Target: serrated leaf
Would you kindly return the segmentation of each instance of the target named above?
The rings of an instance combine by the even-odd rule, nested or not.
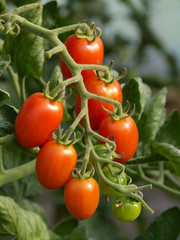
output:
[[[2,57],[1,55],[0,58],[0,77],[1,75],[2,74],[5,69],[6,71],[6,69],[10,63],[11,61],[11,59],[9,55]]]
[[[0,196],[0,230],[1,232],[12,233],[16,235],[17,235],[17,239],[30,240],[28,239],[35,240],[50,240],[49,233],[47,227],[44,223],[39,215],[33,212],[25,210],[18,205],[18,204],[14,202],[14,200],[8,197],[6,197]]]
[[[132,116],[136,122],[141,117],[142,113],[147,102],[150,98],[151,94],[151,91],[148,85],[144,84],[141,79],[142,78],[138,78],[134,79],[131,79],[127,84],[126,83],[122,89],[123,91],[123,102],[129,101],[132,110],[135,103],[135,112]]]
[[[152,152],[156,152],[156,153],[160,154],[168,160],[173,167],[177,175],[180,176],[180,149],[176,148],[172,145],[165,143],[157,142],[153,142],[151,146],[152,146]]]
[[[171,144],[175,146],[180,146],[180,115],[178,111],[176,110],[174,110],[167,118],[162,126],[159,131],[157,135],[157,136],[156,140],[161,142],[165,142]]]
[[[139,132],[139,141],[141,141],[144,143],[149,143],[153,141],[156,137],[157,133],[162,125],[164,121],[165,117],[165,107],[167,90],[168,89],[164,88],[163,89],[156,94],[156,95],[151,98],[145,106],[144,110],[140,119],[137,124]]]
[[[3,240],[15,240],[16,239],[16,235],[4,233],[0,233],[0,239]]]
[[[10,97],[10,95],[7,91],[0,89],[0,102],[5,101],[3,100],[8,100]]]
[[[21,29],[20,34],[16,37],[8,35],[7,34],[3,48],[3,53],[6,54],[10,54],[11,56],[13,65],[16,67],[18,75],[22,78],[28,76],[33,77],[39,79],[42,73],[44,61],[44,49],[43,38],[33,34],[28,31]],[[41,25],[42,21],[42,7],[41,7],[34,10],[28,11],[22,14],[27,20],[38,25]]]
[[[160,215],[149,227],[144,233],[143,235],[135,239],[138,240],[153,240],[151,239],[158,240],[176,240],[178,236],[180,233],[180,209],[176,207],[169,209],[165,212]]]
[[[79,222],[75,219],[70,217],[71,218],[67,218],[62,220],[57,223],[53,229],[53,232],[57,234],[59,236],[65,236],[71,234],[73,230],[77,227],[78,223]]]
[[[0,106],[0,136],[4,136],[8,134],[10,134],[14,132],[14,127],[15,121],[18,111],[15,107],[12,106],[7,104],[4,104]]]

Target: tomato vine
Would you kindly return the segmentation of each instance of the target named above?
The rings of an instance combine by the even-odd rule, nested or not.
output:
[[[5,34],[9,34],[15,37],[19,34],[22,29],[27,31],[46,40],[51,44],[52,48],[45,52],[45,56],[50,59],[54,54],[58,54],[71,72],[72,76],[69,76],[68,79],[59,82],[52,91],[52,101],[57,98],[62,97],[62,93],[66,87],[75,84],[81,98],[80,105],[80,111],[76,113],[78,115],[65,132],[61,131],[55,140],[64,146],[68,146],[79,140],[78,136],[72,140],[72,136],[75,132],[77,127],[83,119],[83,132],[79,139],[83,136],[86,147],[84,153],[83,160],[78,173],[82,181],[88,177],[91,178],[93,170],[88,171],[90,155],[94,160],[94,166],[97,174],[102,181],[114,190],[129,199],[133,199],[143,205],[151,214],[153,211],[144,200],[141,191],[152,188],[152,184],[173,193],[180,195],[179,191],[171,188],[164,185],[164,177],[166,176],[171,182],[175,182],[169,172],[164,170],[164,162],[159,162],[160,176],[158,181],[154,181],[145,175],[145,171],[138,163],[139,160],[133,159],[125,165],[117,158],[122,158],[125,150],[116,151],[117,145],[120,146],[124,139],[120,139],[118,145],[116,139],[119,136],[112,132],[108,132],[104,134],[102,132],[107,130],[105,125],[102,126],[103,131],[95,132],[99,127],[94,129],[91,124],[88,101],[92,100],[101,102],[102,109],[106,111],[109,118],[113,118],[115,122],[121,124],[122,117],[126,120],[133,118],[127,115],[129,107],[127,103],[127,109],[123,112],[122,104],[122,99],[119,100],[113,97],[102,96],[95,92],[89,91],[83,79],[83,72],[91,70],[98,80],[103,81],[105,78],[110,85],[114,80],[118,81],[118,77],[113,78],[112,70],[112,66],[105,66],[100,64],[88,63],[79,63],[75,61],[64,44],[60,39],[60,35],[64,33],[73,31],[80,35],[81,39],[86,37],[90,41],[98,38],[101,32],[99,29],[95,32],[94,24],[90,27],[84,23],[75,24],[68,26],[50,30],[39,25],[31,22],[26,19],[19,14],[29,10],[41,8],[41,4],[37,3],[20,7],[10,12],[1,15],[0,28]],[[36,159],[22,165],[11,169],[5,170],[3,164],[2,156],[0,147],[0,186],[24,177],[35,172],[35,167]],[[120,175],[125,172],[135,176],[139,176],[143,180],[148,183],[147,185],[137,186],[129,181],[128,184],[117,184],[106,177],[102,168],[110,164],[119,170]],[[0,137],[0,145],[6,145],[23,152],[36,158],[42,150],[38,147],[48,140],[49,134],[45,142],[32,146],[38,146],[35,148],[24,148],[18,144],[15,134],[10,134]],[[7,66],[7,70],[12,80],[18,98],[22,103],[26,100],[25,81],[25,76],[18,81],[18,76],[13,70],[11,66]],[[95,150],[93,142],[94,139],[104,143],[108,152],[106,157],[99,155]],[[138,134],[136,134],[136,142],[135,146],[127,161],[130,159],[137,149]],[[49,93],[49,89],[44,91],[45,97],[50,98]],[[105,101],[106,106],[113,105],[113,110],[102,106]],[[149,159],[142,159],[141,163],[149,162]],[[147,169],[151,173],[157,175],[157,172]],[[45,82],[40,80],[43,87]],[[134,133],[130,133],[131,137],[135,135]],[[48,185],[49,188],[53,188],[53,186]],[[128,138],[125,144],[128,145]],[[116,158],[113,162],[111,158]],[[92,76],[90,80],[92,84]],[[49,180],[53,174],[51,173]],[[134,145],[132,141],[131,146]],[[51,132],[56,128],[54,127]],[[123,132],[119,134],[123,135]]]

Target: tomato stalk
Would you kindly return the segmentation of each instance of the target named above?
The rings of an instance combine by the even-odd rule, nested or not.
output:
[[[106,178],[105,178],[101,168],[101,163],[112,163],[107,159],[103,159],[97,156],[94,151],[92,141],[92,137],[103,141],[111,145],[114,151],[116,147],[115,142],[98,134],[98,133],[92,130],[90,125],[88,111],[88,100],[92,98],[98,100],[112,104],[117,108],[121,107],[120,103],[114,100],[94,94],[88,92],[83,82],[83,79],[81,74],[83,70],[103,71],[106,75],[110,76],[110,70],[107,66],[103,66],[91,64],[80,64],[76,63],[68,52],[65,46],[59,38],[59,34],[71,31],[77,30],[77,34],[78,34],[84,37],[84,33],[90,36],[93,31],[94,33],[94,25],[90,28],[85,24],[76,24],[65,27],[49,30],[38,25],[32,23],[17,14],[21,13],[21,12],[33,9],[37,7],[41,7],[42,5],[38,3],[24,6],[12,11],[9,13],[1,15],[1,18],[4,22],[4,24],[8,23],[13,17],[13,24],[17,24],[19,27],[28,31],[49,41],[53,48],[46,52],[46,56],[49,58],[58,53],[65,63],[66,63],[72,74],[72,78],[69,79],[62,83],[64,87],[76,82],[76,85],[80,93],[81,97],[81,111],[70,127],[65,133],[63,137],[63,141],[67,141],[83,117],[84,121],[85,135],[84,133],[85,141],[87,146],[84,157],[80,172],[82,176],[86,176],[87,167],[89,160],[89,156],[91,151],[96,160],[95,163],[97,171],[99,175],[107,184],[111,186],[116,190],[125,194],[130,197],[134,198],[142,203],[142,204],[149,212],[153,212],[151,208],[145,203],[141,196],[137,194],[138,191],[146,189],[151,187],[151,185],[141,186],[143,187],[138,187],[132,184],[123,187],[118,185],[114,184]],[[33,161],[15,168],[13,169],[6,170],[5,174],[0,175],[0,185],[13,181],[30,174],[35,171],[35,159]],[[126,167],[118,162],[113,162],[113,165],[118,166],[123,173]],[[0,144],[8,144],[8,141],[4,140],[0,138]],[[15,143],[13,135],[13,141],[10,137],[11,141],[10,144]],[[33,149],[29,150],[33,155]],[[34,154],[40,150],[36,149]],[[91,38],[92,42],[95,39]],[[25,151],[28,152],[27,148]]]

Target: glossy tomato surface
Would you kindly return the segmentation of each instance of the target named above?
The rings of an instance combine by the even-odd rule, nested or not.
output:
[[[121,103],[123,98],[122,95],[122,90],[120,85],[118,81],[114,81],[113,83],[108,84],[100,80],[97,75],[94,74],[93,77],[88,78],[84,80],[84,83],[87,90],[92,93],[98,95],[112,99],[112,100],[117,99],[115,100]],[[94,130],[98,130],[101,122],[108,114],[103,108],[102,105],[107,109],[112,112],[113,112],[113,105],[108,103],[97,100],[92,99],[88,99],[88,108],[90,123],[92,129]],[[78,94],[76,100],[75,107],[75,111],[77,117],[78,113],[81,111],[81,99],[80,94]],[[83,125],[83,123],[81,120],[81,124]]]
[[[115,150],[117,154],[124,156],[123,158],[115,158],[115,161],[122,162],[122,163],[128,161],[134,154],[135,153],[138,146],[138,142],[139,138],[138,130],[136,124],[132,118],[131,116],[118,120],[113,120],[109,114],[101,123],[99,129],[99,134],[105,137],[109,137],[109,139],[113,140],[113,136],[114,137],[116,145],[116,150]]]
[[[82,220],[86,219],[92,216],[95,212],[98,206],[99,202],[100,193],[98,184],[94,178],[82,179],[82,180],[75,178],[72,177],[67,183],[65,187],[64,195],[65,201],[66,206],[70,214],[77,219]]]
[[[95,64],[102,65],[104,53],[104,48],[102,40],[98,37],[95,41],[91,42],[84,38],[79,38],[75,36],[77,35],[72,35],[66,39],[65,44],[66,47],[69,53],[76,63],[83,64]],[[66,64],[62,59],[60,64],[62,73],[65,79],[72,77],[72,75],[69,69]],[[82,71],[83,80],[91,76],[94,72],[91,70],[86,70]]]
[[[124,222],[131,222],[137,219],[141,212],[141,202],[138,202],[130,198],[126,197],[125,197],[121,199],[115,199],[113,202],[112,206],[112,210],[117,219]]]
[[[63,107],[62,102],[58,101],[54,102],[44,96],[43,93],[34,93],[25,101],[18,114],[16,119],[15,126],[15,132],[19,143],[24,147],[33,147],[40,146],[49,140],[51,136],[53,131],[58,128],[58,127],[61,122],[63,115]]]
[[[74,145],[67,146],[58,143],[53,139],[49,141],[41,148],[36,161],[36,171],[37,177],[41,185],[47,189],[55,189],[59,188],[65,184],[71,176],[72,172],[75,167],[77,160],[77,154],[73,146]]]

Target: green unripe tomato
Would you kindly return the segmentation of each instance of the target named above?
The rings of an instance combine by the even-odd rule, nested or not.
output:
[[[133,221],[137,219],[141,212],[141,202],[138,202],[128,197],[126,197],[124,196],[123,198],[119,199],[118,198],[114,200],[112,206],[112,210],[117,219],[123,222],[129,222]]]
[[[126,175],[124,172],[120,175],[118,176],[113,175],[107,166],[103,168],[103,172],[106,178],[112,182],[113,183],[119,184],[121,185],[125,185],[127,184],[127,180]],[[100,188],[100,192],[104,195],[110,197],[120,196],[123,195],[119,192],[115,190],[110,186],[104,182],[102,178],[100,178],[99,177],[98,182]],[[117,171],[119,170],[119,168],[115,167],[112,168]]]
[[[106,148],[105,144],[96,144],[98,145],[94,145],[94,149],[98,156],[102,158],[106,158],[108,153],[108,149]],[[90,163],[94,166],[95,165],[94,163],[94,159],[92,155],[90,155],[90,160],[89,158]],[[112,161],[114,160],[114,158],[112,155],[109,160]]]

